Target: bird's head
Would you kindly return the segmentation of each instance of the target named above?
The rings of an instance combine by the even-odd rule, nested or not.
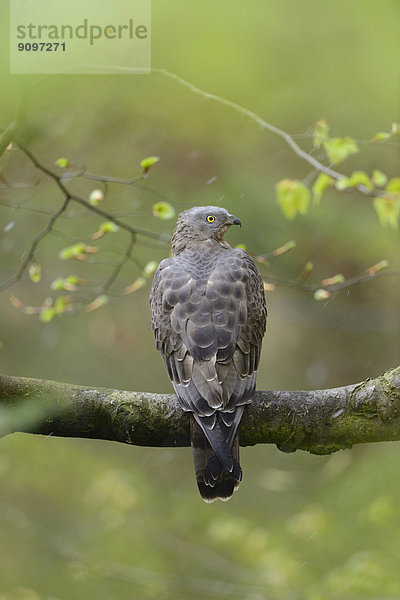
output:
[[[179,253],[186,247],[191,244],[200,241],[204,241],[209,239],[213,239],[222,244],[224,243],[224,235],[228,228],[233,225],[241,225],[240,220],[225,209],[221,207],[213,206],[205,207],[194,207],[179,214],[179,215],[172,239],[172,249],[174,253]]]

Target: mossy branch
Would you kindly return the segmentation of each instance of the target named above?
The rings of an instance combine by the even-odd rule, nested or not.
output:
[[[181,410],[174,395],[133,392],[83,386],[44,380],[0,375],[0,436],[18,431],[46,435],[102,439],[143,446],[186,446],[190,444],[188,415]],[[300,449],[316,454],[326,454],[360,443],[400,440],[400,366],[376,378],[360,383],[337,388],[313,391],[260,391],[256,393],[253,403],[247,407],[242,421],[240,437],[241,445],[246,446],[261,443],[274,443],[283,451],[291,452]]]

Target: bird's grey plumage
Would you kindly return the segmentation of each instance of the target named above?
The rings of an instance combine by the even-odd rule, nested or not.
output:
[[[193,208],[180,214],[172,239],[173,256],[162,261],[155,273],[151,295],[152,326],[159,350],[183,410],[191,412],[191,437],[198,488],[204,500],[228,499],[237,487],[242,477],[239,461],[238,427],[246,404],[250,403],[254,393],[263,335],[265,331],[266,311],[262,279],[252,258],[243,249],[232,249],[222,236],[230,226],[241,222],[221,207],[210,206]]]

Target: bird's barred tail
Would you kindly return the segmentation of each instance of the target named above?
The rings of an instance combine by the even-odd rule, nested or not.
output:
[[[191,415],[190,420],[191,443],[192,447],[195,471],[198,488],[201,496],[204,501],[210,503],[218,499],[225,501],[229,500],[235,490],[237,489],[242,478],[242,473],[239,462],[239,446],[238,435],[236,434],[230,449],[224,444],[226,448],[221,448],[223,455],[229,457],[228,463],[229,469],[220,461],[207,439],[202,429]]]

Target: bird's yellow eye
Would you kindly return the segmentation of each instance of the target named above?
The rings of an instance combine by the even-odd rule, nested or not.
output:
[[[215,221],[215,217],[211,215],[208,215],[206,218],[207,222],[212,223]]]

